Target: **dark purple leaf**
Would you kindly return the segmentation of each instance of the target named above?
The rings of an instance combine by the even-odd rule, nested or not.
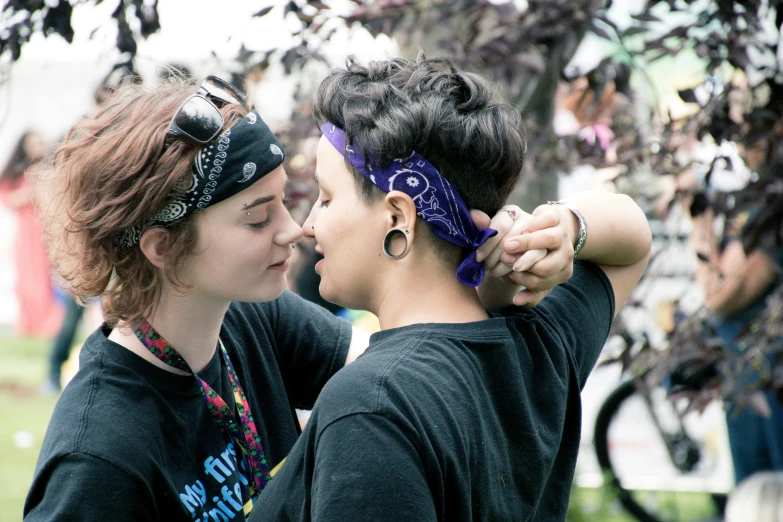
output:
[[[662,20],[648,11],[646,11],[636,15],[632,15],[633,19],[643,22],[661,22]]]
[[[72,43],[74,34],[71,24],[71,17],[73,8],[69,2],[65,0],[61,0],[56,7],[50,7],[44,16],[43,23],[43,31],[46,36],[52,32],[62,36],[68,43]]]
[[[622,37],[630,37],[648,32],[649,28],[642,26],[632,26],[622,32]]]
[[[254,17],[262,17],[268,14],[274,7],[275,6],[270,6],[262,9],[251,16]]]
[[[612,41],[613,39],[611,35],[606,30],[601,27],[597,26],[596,24],[592,24],[589,29],[592,32],[598,36],[607,40]]]

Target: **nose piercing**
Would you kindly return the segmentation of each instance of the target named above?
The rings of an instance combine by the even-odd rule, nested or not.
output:
[[[314,231],[315,229],[314,225],[311,225],[312,230]]]

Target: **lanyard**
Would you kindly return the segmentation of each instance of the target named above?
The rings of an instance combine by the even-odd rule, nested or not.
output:
[[[136,336],[147,349],[160,360],[168,365],[192,374],[199,384],[206,404],[216,424],[223,432],[228,434],[243,453],[247,461],[250,477],[249,485],[251,498],[254,500],[271,479],[270,471],[247,399],[222,341],[220,343],[221,355],[231,383],[235,400],[235,408],[241,422],[238,423],[234,414],[217,392],[196,374],[178,352],[150,326],[146,320],[135,328]]]

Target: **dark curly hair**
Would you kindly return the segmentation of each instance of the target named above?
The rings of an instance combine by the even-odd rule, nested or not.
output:
[[[477,74],[459,71],[450,60],[441,58],[428,59],[421,53],[415,62],[398,58],[361,65],[353,56],[348,58],[345,69],[333,70],[318,88],[314,103],[314,115],[320,126],[328,121],[343,128],[352,144],[384,165],[393,159],[416,151],[436,167],[460,193],[468,208],[481,210],[492,216],[504,204],[522,172],[526,147],[525,131],[519,111],[501,100],[488,81]],[[385,194],[348,165],[355,177],[357,188],[366,203],[372,203]],[[453,252],[453,246],[431,234],[441,252]]]

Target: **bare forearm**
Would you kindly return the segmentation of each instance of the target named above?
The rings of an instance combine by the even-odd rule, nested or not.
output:
[[[747,298],[747,294],[741,281],[731,278],[724,281],[706,300],[705,305],[708,310],[719,315],[730,316],[742,310],[750,302]]]
[[[764,253],[757,251],[750,255],[734,273],[728,274],[721,284],[712,292],[707,294],[706,305],[707,309],[716,314],[727,316],[735,314],[743,310],[763,295],[774,281],[776,276],[776,270],[774,262]]]
[[[564,200],[577,208],[583,216],[587,225],[587,240],[577,259],[588,260],[598,264],[619,266],[632,265],[647,256],[651,247],[651,231],[647,220],[643,212],[631,198],[625,195],[601,191],[588,191],[568,197]],[[569,214],[573,224],[573,238],[577,237],[579,229],[578,221],[567,208],[560,206],[563,212]]]

